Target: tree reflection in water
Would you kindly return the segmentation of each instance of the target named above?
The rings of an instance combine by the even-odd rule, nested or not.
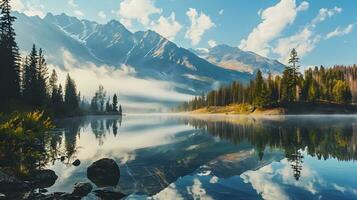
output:
[[[20,177],[25,176],[30,171],[44,168],[48,165],[54,165],[57,160],[59,160],[66,165],[72,165],[72,162],[76,159],[76,155],[78,152],[77,139],[80,138],[82,129],[86,127],[90,126],[93,132],[98,140],[100,145],[103,145],[103,139],[107,133],[112,133],[116,136],[118,133],[119,126],[121,126],[122,118],[120,117],[107,118],[89,117],[83,118],[72,118],[56,121],[56,125],[62,129],[56,129],[51,133],[49,137],[44,138],[35,148],[27,149],[22,149],[15,151],[5,146],[0,146],[1,151],[0,156],[0,167],[10,171],[10,173]]]
[[[357,133],[353,118],[342,118],[331,117],[333,118],[323,117],[322,119],[311,117],[272,117],[268,118],[260,117],[202,117],[192,117],[188,119],[181,119],[187,124],[197,129],[202,129],[212,135],[231,142],[237,144],[247,141],[253,146],[260,160],[262,160],[267,147],[271,149],[277,148],[284,150],[286,157],[291,164],[295,179],[299,180],[303,166],[303,158],[302,151],[306,151],[308,155],[322,159],[336,158],[340,161],[348,161],[357,159],[356,146],[357,148]]]

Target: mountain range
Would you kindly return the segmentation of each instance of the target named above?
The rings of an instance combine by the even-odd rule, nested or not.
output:
[[[262,57],[252,52],[246,52],[234,47],[230,47],[226,45],[218,45],[204,53],[182,48],[152,30],[131,32],[122,24],[116,20],[112,20],[104,24],[69,16],[64,14],[56,15],[49,13],[43,19],[36,16],[30,17],[22,13],[14,12],[17,19],[14,25],[20,49],[29,52],[33,43],[45,50],[48,62],[62,67],[66,64],[63,57],[63,51],[69,52],[78,62],[89,62],[99,66],[104,65],[118,68],[129,66],[135,70],[135,76],[144,79],[166,81],[175,84],[174,90],[182,93],[194,95],[210,90],[221,84],[226,84],[236,80],[246,83],[252,78],[255,70],[259,68],[266,72],[280,73],[284,66],[279,62]]]
[[[199,56],[216,65],[227,69],[234,70],[242,72],[247,72],[253,74],[259,69],[264,74],[272,73],[273,74],[281,74],[285,67],[285,65],[276,60],[273,60],[259,55],[253,52],[249,51],[244,51],[236,47],[232,47],[224,44],[220,44],[209,49],[189,49],[195,53]]]

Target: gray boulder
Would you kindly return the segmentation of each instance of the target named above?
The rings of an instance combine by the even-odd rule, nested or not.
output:
[[[88,167],[87,172],[87,177],[95,184],[99,187],[113,186],[117,185],[120,177],[120,172],[119,167],[116,162],[112,159],[105,158],[97,161]]]
[[[38,170],[34,172],[31,174],[31,178],[33,181],[35,186],[37,187],[41,187],[46,188],[52,186],[56,181],[58,177],[55,173],[54,171],[47,169],[43,170]]]

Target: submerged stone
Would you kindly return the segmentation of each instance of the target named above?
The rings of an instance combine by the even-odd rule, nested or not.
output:
[[[92,190],[93,186],[89,183],[80,182],[75,184],[74,189],[72,193],[72,195],[78,196],[81,197],[87,196]]]
[[[104,200],[121,199],[125,197],[126,195],[120,192],[116,192],[105,190],[97,190],[93,192],[96,196]]]
[[[81,163],[79,159],[76,159],[72,164],[72,165],[77,166],[79,166]]]
[[[38,170],[33,173],[32,172],[31,178],[34,182],[34,183],[37,187],[41,187],[46,188],[52,186],[56,181],[58,177],[55,173],[54,171],[47,169],[43,170]]]
[[[105,158],[95,162],[87,168],[87,177],[94,183],[99,187],[113,186],[117,185],[120,177],[120,172],[119,167],[116,162],[112,159]]]
[[[30,187],[24,182],[12,176],[8,175],[5,173],[0,171],[0,192],[5,192],[3,193],[10,192],[18,192],[29,191],[30,189]]]
[[[65,156],[61,156],[60,159],[62,162],[65,160]]]

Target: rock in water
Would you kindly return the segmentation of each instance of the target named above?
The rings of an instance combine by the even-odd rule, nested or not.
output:
[[[86,196],[91,192],[93,187],[91,187],[93,186],[89,183],[80,182],[75,184],[74,189],[72,193],[72,195],[79,196],[77,197],[82,197]]]
[[[3,193],[10,192],[18,192],[29,191],[30,189],[30,187],[24,182],[12,176],[10,176],[0,171],[0,192],[5,192]]]
[[[72,163],[72,165],[77,166],[79,166],[81,162],[79,161],[81,160],[77,159]]]
[[[45,170],[38,170],[33,173],[31,177],[32,178],[34,182],[37,187],[41,187],[46,188],[52,186],[56,181],[58,177],[55,173],[54,171],[47,169]]]
[[[60,159],[62,163],[65,159],[65,156],[61,156]]]
[[[96,196],[104,200],[115,200],[113,199],[118,200],[124,198],[126,195],[120,192],[115,192],[104,190],[97,190],[93,192]]]
[[[87,177],[94,183],[99,187],[113,186],[117,185],[120,177],[120,172],[119,167],[114,160],[106,158],[94,162],[91,166],[88,167],[87,172]]]

